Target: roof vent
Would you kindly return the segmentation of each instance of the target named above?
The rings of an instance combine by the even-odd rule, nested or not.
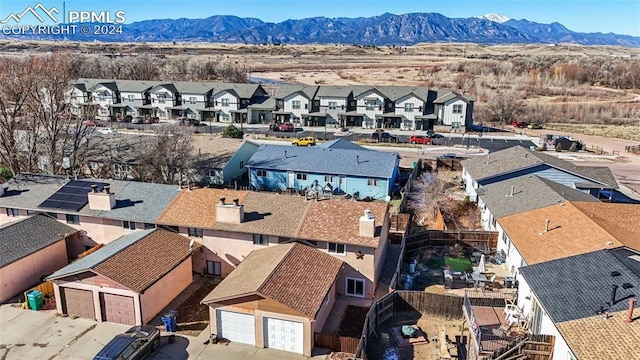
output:
[[[617,271],[613,270],[615,271],[611,271],[610,275],[612,276],[610,277],[616,277],[621,275],[621,273]]]
[[[626,282],[628,283],[623,283],[621,287],[626,290],[634,287],[633,284]]]

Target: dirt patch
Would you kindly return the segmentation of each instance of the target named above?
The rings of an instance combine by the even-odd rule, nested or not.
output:
[[[362,334],[364,324],[369,308],[362,307],[358,307],[349,305],[346,310],[339,329],[338,335],[348,337],[359,338]]]
[[[208,306],[200,304],[200,301],[220,282],[209,279],[205,279],[203,285],[197,290],[176,309],[178,312],[177,333],[184,335],[197,336],[206,328],[209,323],[209,313]]]

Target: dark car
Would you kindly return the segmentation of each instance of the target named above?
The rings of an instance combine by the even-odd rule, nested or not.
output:
[[[442,138],[445,136],[440,134],[432,132],[427,132],[427,137],[433,139],[437,139]]]
[[[142,359],[159,348],[160,342],[160,332],[156,327],[146,325],[144,326],[136,326],[131,328],[123,334],[119,334],[108,343],[94,358],[94,360],[135,360]]]
[[[377,131],[373,133],[372,134],[371,138],[376,142],[380,142],[397,143],[399,139],[395,136],[394,136],[389,133],[382,131]]]
[[[460,158],[454,153],[446,153],[437,157],[439,159],[455,159]]]

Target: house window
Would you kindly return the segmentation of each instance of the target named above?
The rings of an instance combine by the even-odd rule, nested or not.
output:
[[[317,241],[309,240],[306,241],[306,242],[316,247],[317,247]]]
[[[253,234],[253,244],[256,245],[268,245],[269,239],[268,235]]]
[[[492,215],[491,217],[491,224],[492,228],[494,228],[495,230],[496,224],[496,220]]]
[[[364,293],[365,283],[363,279],[346,278],[346,295],[360,297],[364,297]]]
[[[203,236],[203,230],[199,228],[188,228],[188,236],[191,237],[202,238]]]
[[[460,104],[455,104],[457,105],[453,105],[453,109],[452,113],[455,114],[462,114],[462,112],[463,106]]]
[[[292,101],[292,108],[295,109],[299,109],[301,108],[301,104],[300,101]]]
[[[188,102],[191,104],[196,104],[197,100],[196,102],[196,97],[189,97]]]
[[[155,224],[151,223],[144,223],[144,229],[146,230],[150,229],[154,229],[156,227]]]
[[[158,103],[164,104],[165,102],[165,94],[158,94],[157,97],[158,99]]]
[[[6,212],[7,216],[14,217],[20,216],[19,215],[19,210],[14,208],[6,208]]]
[[[380,180],[378,179],[367,179],[367,185],[370,186],[376,186],[376,187],[380,186]]]
[[[307,174],[305,173],[296,173],[296,178],[297,180],[301,180],[306,181],[307,179]]]
[[[67,224],[79,224],[79,215],[66,214],[66,220]]]
[[[404,107],[404,111],[407,112],[413,112],[414,108],[414,104],[412,103],[406,103]]]
[[[337,176],[325,175],[324,180],[327,183],[332,183],[337,182],[338,178]]]
[[[328,108],[333,110],[337,108],[337,102],[333,101],[329,101],[331,102],[328,102]]]
[[[221,262],[217,261],[208,261],[207,259],[206,263],[207,267],[207,273],[208,275],[221,276]]]
[[[229,105],[229,99],[225,98],[222,98],[221,101],[221,106],[226,107],[230,106]]]
[[[37,213],[36,212],[31,210],[26,210],[26,214],[28,215],[32,215]]]
[[[365,102],[366,110],[375,110],[376,101],[374,100],[369,100]]]
[[[132,221],[122,221],[123,228],[126,229],[132,230],[136,230],[136,223]]]
[[[267,177],[267,171],[265,170],[256,170],[256,176],[259,177]]]
[[[129,95],[128,94],[127,99],[130,102],[134,102],[135,100],[135,96],[133,95]]]
[[[327,252],[333,254],[342,255],[346,255],[346,245],[342,244],[333,243],[329,242],[328,244],[327,242]]]
[[[506,245],[507,241],[507,237],[505,232],[503,232],[502,235],[502,240]]]
[[[106,94],[104,93],[98,93],[98,101],[105,101],[106,99]]]
[[[244,167],[244,161],[240,161],[240,165],[239,163],[240,167],[240,169],[244,169],[245,165]]]

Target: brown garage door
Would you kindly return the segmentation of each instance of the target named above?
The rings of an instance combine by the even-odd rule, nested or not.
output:
[[[104,321],[112,322],[131,325],[135,325],[136,322],[135,317],[134,298],[130,297],[106,293],[100,293],[103,318]]]
[[[66,313],[70,316],[75,316],[93,319],[95,319],[95,311],[92,291],[67,288],[61,288],[63,294]]]

